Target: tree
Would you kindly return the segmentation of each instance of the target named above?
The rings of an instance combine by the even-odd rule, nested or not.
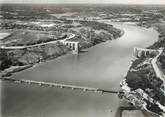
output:
[[[8,57],[7,53],[4,49],[0,49],[0,62],[1,60],[0,65],[0,70],[5,70],[3,69],[9,68],[12,63],[10,59]]]

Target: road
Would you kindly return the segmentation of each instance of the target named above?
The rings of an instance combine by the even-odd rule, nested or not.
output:
[[[154,58],[153,58],[151,62],[157,77],[160,78],[164,83],[165,81],[164,74],[157,64],[158,58],[162,53],[163,51],[163,49],[158,50],[159,52],[159,54]]]
[[[56,43],[60,40],[54,40],[56,41],[52,41],[44,43],[37,44],[33,45],[25,46],[1,46],[0,48],[3,49],[22,49],[34,47],[45,45],[55,43]],[[71,39],[75,37],[75,34],[69,34],[71,35],[67,38],[63,39],[63,41],[65,41]]]

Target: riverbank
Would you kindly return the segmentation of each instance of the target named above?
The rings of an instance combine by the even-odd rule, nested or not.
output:
[[[152,30],[146,30],[146,29],[130,25],[120,24],[115,23],[113,26],[124,30],[125,34],[119,38],[112,41],[110,40],[104,43],[96,44],[98,45],[91,47],[88,51],[75,56],[71,54],[59,57],[53,60],[39,64],[34,67],[12,75],[12,79],[23,79],[40,81],[55,82],[60,83],[77,85],[79,86],[96,87],[109,90],[119,90],[119,83],[122,79],[123,74],[126,72],[129,65],[129,63],[132,58],[132,48],[136,46],[137,47],[145,47],[155,41],[158,35],[156,31]],[[107,95],[105,94],[101,95],[90,93],[84,93],[77,91],[69,91],[64,89],[44,88],[36,86],[20,85],[13,83],[3,82],[3,96],[5,96],[3,102],[3,115],[6,116],[12,115],[15,116],[25,116],[25,112],[32,116],[40,116],[40,112],[46,116],[56,115],[69,116],[69,117],[82,115],[88,117],[97,115],[106,117],[110,115],[115,116],[116,111],[119,106],[119,99],[114,95]],[[109,113],[108,109],[111,109],[113,112]],[[36,102],[31,106],[31,101]],[[64,110],[66,113],[62,112],[58,110]],[[20,109],[25,111],[16,111]],[[42,103],[44,106],[40,108]],[[19,102],[19,108],[17,106]],[[13,96],[12,100],[10,97]],[[81,107],[78,106],[81,105]]]
[[[38,46],[36,47],[26,48],[22,49],[10,50],[1,49],[1,56],[0,60],[1,60],[0,64],[1,66],[1,70],[2,76],[8,76],[10,74],[26,69],[26,67],[24,68],[23,66],[28,66],[30,65],[31,67],[41,62],[45,62],[56,58],[64,55],[72,51],[65,46],[60,43],[50,43],[50,44]],[[91,29],[89,29],[94,31],[90,34],[94,36],[88,37],[79,38],[76,34],[81,32],[74,32],[73,29],[70,29],[70,31],[76,35],[74,38],[75,39],[70,39],[70,41],[78,41],[80,44],[80,53],[82,49],[90,48],[91,47],[106,41],[109,40],[113,40],[118,38],[124,35],[124,31],[119,29],[114,28],[111,24],[104,32],[104,29],[101,29],[102,31],[97,32],[98,28],[97,30],[98,27],[91,24],[92,23],[81,21],[83,22],[81,22],[83,26],[89,24],[91,25]],[[21,32],[20,35],[18,31],[16,34],[11,34],[14,35],[14,37],[10,36],[10,37],[5,39],[4,44],[6,40],[8,41],[13,39],[16,37],[21,36],[23,39],[23,34],[26,34],[26,38],[29,37],[28,35],[32,36],[33,35],[35,36],[35,34],[30,34],[32,33],[30,31],[26,32]],[[7,44],[11,45],[15,44],[14,45],[13,47],[17,45],[19,45],[24,42],[19,40],[16,44],[11,41],[12,42]],[[98,22],[98,26],[102,24]],[[29,44],[29,41],[27,41],[26,44]],[[83,30],[79,28],[78,30],[82,31],[80,30]],[[34,40],[33,41],[33,43],[36,43]],[[89,30],[87,29],[83,28],[86,30]],[[106,32],[106,30],[108,31],[110,32]],[[8,71],[9,73],[6,72]],[[19,67],[20,65],[20,69]]]
[[[13,67],[11,69],[8,69],[9,70],[9,73],[7,73],[7,71],[3,73],[6,73],[7,76],[9,74],[9,75],[12,75],[12,73],[15,73],[21,71],[21,69],[24,70],[25,69],[20,67],[20,69],[18,69]],[[121,31],[121,34],[124,34],[124,31]],[[42,61],[42,62],[46,62],[48,59],[45,59],[45,61]],[[35,63],[34,65],[40,64],[40,63]],[[53,58],[50,58],[51,61]],[[91,45],[90,47],[92,47]],[[33,67],[32,65],[31,67]],[[61,56],[61,55],[58,55]],[[52,56],[51,57],[52,57]],[[55,57],[56,58],[56,57]],[[30,68],[30,67],[29,68]],[[26,69],[26,68],[25,68]],[[17,71],[18,70],[18,71]]]
[[[125,77],[126,82],[129,87],[131,91],[131,92],[135,92],[139,93],[138,89],[142,89],[143,98],[145,98],[144,94],[145,95],[148,95],[148,98],[146,98],[146,105],[147,103],[146,109],[150,109],[149,110],[148,112],[152,114],[149,116],[153,116],[152,113],[157,116],[164,116],[164,113],[162,108],[164,108],[164,91],[160,88],[164,87],[162,83],[163,83],[164,79],[162,82],[161,77],[157,77],[157,74],[155,74],[154,67],[152,64],[155,58],[153,57],[155,56],[154,53],[150,52],[149,53],[146,57],[145,52],[142,52],[141,55],[134,60],[133,60]],[[161,48],[165,48],[165,33],[164,28],[165,30],[165,24],[161,22],[156,22],[151,24],[150,22],[146,22],[146,24],[139,25],[139,26],[147,28],[152,28],[158,32],[159,33],[159,37],[157,41],[156,41],[151,45],[150,45],[145,48],[156,50]],[[165,63],[165,58],[164,53],[165,55],[164,49],[161,54],[156,58],[160,58],[155,62],[157,63],[159,68],[165,73],[165,67],[164,69]],[[151,100],[155,100],[155,102],[150,102],[149,97],[153,99]],[[152,103],[151,105],[148,103]],[[137,103],[136,106],[138,106]],[[160,107],[158,106],[161,105]]]
[[[23,66],[11,66],[11,67],[0,72],[0,77],[9,77],[14,73],[20,72],[21,71],[32,67],[34,65],[25,65]]]

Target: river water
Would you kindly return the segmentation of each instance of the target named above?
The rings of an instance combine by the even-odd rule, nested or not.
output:
[[[40,64],[33,68],[23,71],[12,76],[13,78],[20,79],[28,79],[53,82],[52,81],[61,83],[100,88],[106,89],[110,89],[119,90],[119,83],[122,79],[123,75],[127,72],[132,56],[133,51],[133,47],[145,47],[150,45],[158,39],[158,33],[151,29],[147,29],[139,27],[134,25],[130,25],[121,23],[111,23],[116,27],[124,30],[125,34],[119,39],[99,44],[89,49],[88,48],[88,52],[81,53],[78,55],[73,55],[69,54],[48,62]],[[97,94],[88,92],[72,91],[65,89],[48,88],[36,86],[16,84],[11,83],[7,82],[2,82],[2,114],[5,116],[26,117],[26,116],[31,117],[113,117],[119,105],[119,100],[117,96],[112,94]],[[106,21],[107,24],[111,22]]]

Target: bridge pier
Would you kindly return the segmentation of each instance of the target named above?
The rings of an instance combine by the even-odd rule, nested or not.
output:
[[[79,50],[79,42],[75,42],[74,44],[73,42],[73,51],[72,49],[73,53],[74,54],[78,54]]]
[[[145,57],[149,57],[150,59],[150,57],[155,56],[159,53],[158,50],[149,49],[135,48],[134,49],[133,55],[138,58],[143,57],[141,56]]]
[[[79,42],[74,41],[60,40],[61,43],[65,45],[69,48],[71,49],[73,54],[78,54],[79,50]]]

